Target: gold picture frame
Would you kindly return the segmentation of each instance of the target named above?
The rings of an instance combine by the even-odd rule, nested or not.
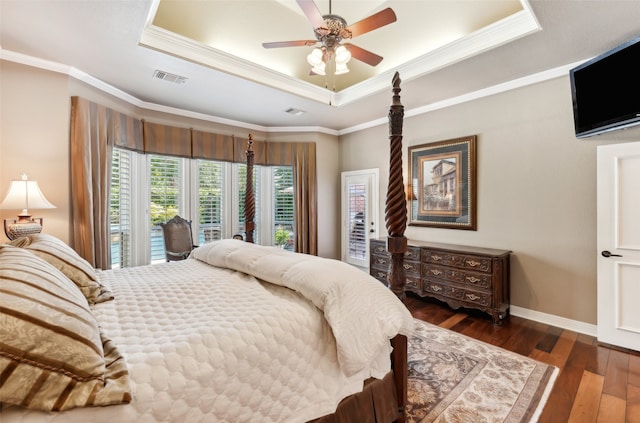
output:
[[[477,225],[476,198],[476,145],[477,139],[476,135],[463,137],[409,147],[409,184],[407,188],[407,201],[409,205],[409,225],[456,229],[475,230]]]

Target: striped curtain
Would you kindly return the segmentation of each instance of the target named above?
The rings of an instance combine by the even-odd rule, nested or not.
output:
[[[71,101],[70,149],[71,163],[71,234],[72,247],[95,268],[106,269],[111,268],[110,245],[109,208],[112,150],[114,145],[132,149],[140,149],[143,144],[141,121],[81,98],[74,96]]]

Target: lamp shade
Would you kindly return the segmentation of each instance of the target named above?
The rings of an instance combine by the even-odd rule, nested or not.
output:
[[[8,193],[0,204],[0,209],[15,209],[20,210],[56,208],[44,196],[40,189],[37,181],[31,180],[27,180],[27,176],[23,174],[23,179],[11,181]]]

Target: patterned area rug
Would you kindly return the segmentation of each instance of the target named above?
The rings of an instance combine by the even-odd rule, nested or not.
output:
[[[537,421],[558,373],[557,368],[430,324],[416,319],[416,332],[409,339],[409,354],[408,423],[457,422],[463,423],[502,422],[508,423]]]

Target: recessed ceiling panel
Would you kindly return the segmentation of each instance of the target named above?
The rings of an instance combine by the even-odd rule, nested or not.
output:
[[[315,0],[319,13],[339,15],[350,25],[390,7],[397,17],[396,21],[349,39],[342,39],[341,43],[350,43],[384,58],[378,65],[372,66],[353,58],[348,63],[349,72],[342,75],[314,75],[306,58],[313,49],[313,45],[265,49],[262,43],[316,39],[313,26],[296,0],[219,0],[215,1],[159,0],[141,40],[141,44],[268,85],[325,102],[327,98],[326,90],[337,94],[334,100],[359,98],[376,89],[377,84],[371,82],[381,75],[387,83],[389,74],[404,67],[405,79],[420,75],[518,38],[540,28],[525,3],[517,0],[467,0],[393,1]]]

